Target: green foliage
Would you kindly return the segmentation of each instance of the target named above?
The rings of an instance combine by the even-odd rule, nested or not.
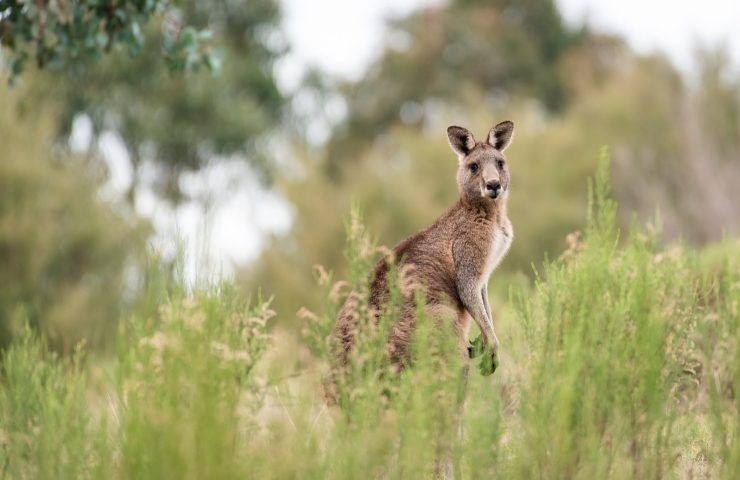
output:
[[[166,296],[157,291],[154,281],[150,286],[159,298],[159,310],[154,316],[143,319],[137,316],[124,325],[119,341],[117,362],[101,371],[96,368],[83,369],[83,350],[79,349],[71,359],[63,360],[48,351],[46,344],[28,328],[3,355],[0,372],[0,462],[4,475],[16,478],[158,478],[175,476],[179,478],[244,478],[249,472],[248,465],[235,453],[244,448],[257,427],[254,417],[262,401],[251,373],[267,347],[266,323],[272,315],[266,302],[256,302],[253,307],[228,285],[214,286],[189,295],[181,283],[170,279]]]
[[[522,387],[522,420],[527,427],[520,440],[531,456],[514,464],[523,476],[603,478],[630,476],[634,478],[661,477],[670,472],[675,457],[684,448],[674,434],[675,423],[681,415],[697,414],[676,398],[676,391],[692,380],[683,365],[693,360],[682,355],[696,355],[689,346],[692,323],[707,314],[695,297],[706,294],[690,275],[691,256],[683,254],[666,258],[656,249],[657,238],[647,235],[635,235],[621,248],[616,247],[614,202],[609,199],[603,164],[592,192],[596,213],[590,216],[584,245],[578,254],[564,263],[547,266],[544,280],[537,281],[536,296],[519,298],[521,317],[530,349],[529,374]]]
[[[665,58],[633,54],[619,39],[565,26],[552,0],[460,0],[424,9],[390,23],[387,47],[364,77],[321,94],[343,96],[348,110],[323,151],[294,145],[295,174],[278,183],[297,214],[291,235],[273,240],[248,277],[248,289],[276,293],[275,302],[247,301],[231,283],[187,288],[176,270],[154,258],[142,263],[142,226],[99,198],[94,178],[95,142],[107,130],[120,135],[135,171],[130,202],[154,165],[154,190],[173,201],[181,200],[180,177],[228,156],[245,160],[266,180],[280,163],[268,146],[285,122],[286,97],[277,89],[273,68],[287,48],[279,30],[279,4],[275,0],[182,2],[174,10],[169,2],[0,2],[0,41],[13,76],[23,69],[22,103],[0,91],[0,365],[0,476],[11,478],[427,478],[453,467],[458,478],[734,478],[740,467],[740,244],[731,239],[698,250],[681,243],[664,243],[663,235],[705,243],[738,226],[734,195],[738,181],[740,86],[723,51],[701,51],[696,80],[689,87]],[[382,249],[370,233],[391,244],[426,225],[457,198],[453,181],[456,164],[443,136],[447,122],[464,123],[481,136],[493,120],[491,114],[517,122],[516,140],[508,152],[514,179],[509,211],[517,233],[513,249],[491,283],[494,317],[502,342],[501,365],[492,376],[488,364],[471,361],[466,408],[462,411],[463,367],[450,319],[430,317],[420,297],[412,367],[397,374],[387,357],[387,335],[399,313],[401,284],[391,275],[391,298],[378,323],[367,311],[368,273]],[[320,386],[334,352],[328,339],[340,304],[354,290],[362,319],[349,367],[338,375],[341,410],[324,406]],[[660,225],[624,230],[630,219],[618,215],[604,162],[598,170],[592,153],[605,143],[613,154],[613,192],[625,211],[645,219],[660,205]],[[79,115],[93,121],[92,149],[85,160],[59,152]],[[117,327],[117,356],[92,348],[111,340]],[[170,73],[201,67],[220,72],[218,76]],[[302,340],[291,334],[293,314],[298,308]],[[353,203],[367,207],[365,228]],[[585,178],[598,172],[585,201]],[[281,319],[268,336],[273,307]],[[29,72],[28,61],[35,60],[42,72]]]
[[[116,132],[124,146],[135,175],[129,191],[129,201],[134,204],[139,187],[150,188],[162,198],[176,203],[183,200],[180,178],[182,172],[194,172],[221,160],[235,158],[247,164],[264,180],[269,180],[277,167],[265,144],[282,124],[285,99],[276,84],[274,65],[287,48],[279,30],[280,12],[276,0],[256,0],[238,4],[227,0],[191,1],[178,2],[178,9],[161,21],[150,21],[141,31],[143,46],[135,56],[111,54],[96,62],[85,62],[53,74],[37,74],[28,80],[30,88],[25,100],[24,112],[34,111],[44,104],[52,103],[59,106],[56,128],[59,137],[65,145],[76,118],[83,116],[92,121],[93,130],[89,148],[91,157],[99,156],[97,141],[104,132]],[[176,76],[162,61],[162,46],[172,44],[183,53],[166,57],[171,65],[186,67],[200,59],[219,69],[218,75],[208,75],[198,71]],[[206,59],[202,58],[201,42],[218,45]],[[208,28],[208,34],[200,33],[182,25],[202,25]],[[147,166],[155,175],[139,175]],[[179,39],[173,41],[171,31],[178,31]]]
[[[259,405],[250,373],[266,349],[266,324],[273,314],[265,302],[258,302],[254,307],[238,296],[232,287],[226,284],[189,295],[179,292],[163,302],[156,318],[145,323],[133,322],[127,325],[129,331],[120,347],[118,378],[120,405],[120,437],[122,455],[121,474],[128,478],[243,478],[249,468],[233,453],[244,448],[254,427],[252,417],[242,415]]]
[[[97,0],[73,2],[34,2],[18,0],[1,0],[0,5],[0,43],[4,48],[3,54],[10,70],[11,80],[20,75],[29,59],[34,59],[39,68],[61,69],[84,60],[98,60],[106,53],[117,47],[125,47],[132,56],[138,54],[144,46],[145,40],[142,29],[154,17],[174,7],[170,0],[106,2]],[[164,34],[161,48],[169,66],[174,70],[203,65],[215,69],[217,59],[208,45],[208,33],[180,25],[175,18],[174,12],[170,12],[170,27]]]
[[[461,411],[462,367],[451,319],[429,317],[421,301],[413,344],[413,365],[398,374],[388,367],[386,333],[396,313],[393,299],[379,324],[366,314],[358,327],[359,341],[343,381],[343,410],[326,409],[321,399],[320,380],[309,368],[297,377],[272,378],[265,370],[294,364],[302,348],[276,333],[270,343],[265,324],[271,313],[265,302],[247,303],[227,284],[188,290],[176,279],[161,278],[148,284],[159,308],[132,317],[119,337],[119,355],[106,366],[83,362],[80,352],[68,362],[48,353],[44,343],[28,331],[2,357],[0,396],[0,462],[6,474],[19,477],[256,478],[296,478],[431,477],[453,468],[458,478],[681,478],[688,475],[732,479],[740,460],[740,424],[736,392],[740,386],[740,246],[732,240],[699,253],[680,244],[664,245],[653,227],[623,235],[617,229],[615,204],[610,197],[604,160],[591,190],[591,211],[584,237],[554,262],[548,262],[533,287],[512,287],[512,305],[497,325],[502,341],[502,364],[492,377],[470,372],[466,408]],[[326,272],[316,269],[329,309],[316,314],[305,311],[307,341],[316,355],[310,362],[326,373],[330,350],[323,341],[350,287],[366,296],[367,271],[378,251],[355,211],[349,220],[347,256],[353,263],[347,283],[333,282]],[[391,298],[398,299],[400,284],[393,285]]]
[[[702,49],[697,52],[696,61],[699,66],[698,73],[700,85],[698,103],[698,111],[706,130],[707,142],[713,146],[714,153],[720,157],[722,161],[729,162],[736,158],[740,148],[740,76],[732,72],[733,63],[729,53],[726,48]]]
[[[14,118],[18,92],[4,92],[0,93],[0,144],[4,145],[0,165],[0,347],[5,347],[22,328],[22,321],[27,320],[31,326],[44,332],[57,349],[69,353],[82,338],[96,346],[109,342],[116,330],[118,318],[126,303],[135,292],[135,286],[126,280],[137,267],[137,262],[144,249],[144,224],[134,220],[126,220],[110,205],[98,198],[97,185],[81,159],[51,153],[52,138],[50,122],[43,117],[19,121]]]
[[[90,416],[86,399],[86,381],[81,366],[81,353],[80,349],[71,359],[61,360],[56,354],[48,352],[48,347],[27,325],[15,343],[3,353],[0,374],[2,385],[0,392],[0,462],[4,478],[93,478],[96,473],[104,473],[104,467],[93,452],[104,437],[104,432],[97,433],[91,430],[94,422]]]

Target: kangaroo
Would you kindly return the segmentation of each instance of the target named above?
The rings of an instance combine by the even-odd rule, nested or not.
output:
[[[477,142],[470,131],[457,125],[447,128],[448,141],[458,159],[457,182],[460,199],[428,227],[412,235],[393,248],[393,255],[399,268],[414,284],[422,286],[426,295],[428,308],[435,312],[452,314],[459,337],[460,349],[466,360],[470,354],[468,336],[471,317],[481,331],[492,373],[498,364],[499,341],[494,329],[487,291],[489,277],[510,248],[513,237],[512,226],[507,216],[507,203],[510,186],[510,174],[504,152],[511,142],[514,125],[510,120],[494,125],[483,142]],[[415,325],[415,304],[412,295],[407,295],[400,317],[392,327],[388,344],[390,358],[398,368],[403,368],[410,361],[408,348]],[[348,298],[338,315],[332,338],[338,345],[338,364],[345,365],[352,347],[358,319],[355,310],[358,299],[354,292]],[[389,260],[385,258],[376,263],[370,289],[369,307],[372,312],[379,312],[388,298],[388,282]]]

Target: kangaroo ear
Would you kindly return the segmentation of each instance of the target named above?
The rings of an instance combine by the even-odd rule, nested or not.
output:
[[[454,152],[461,156],[467,155],[475,146],[475,140],[472,133],[468,130],[462,127],[456,126],[451,126],[447,128],[448,140]]]
[[[494,126],[489,133],[487,141],[491,146],[500,151],[504,151],[509,145],[512,138],[514,126],[513,122],[506,120]]]

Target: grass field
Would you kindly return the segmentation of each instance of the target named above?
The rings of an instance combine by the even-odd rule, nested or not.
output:
[[[148,301],[120,326],[115,356],[87,353],[82,345],[73,358],[60,358],[46,348],[44,340],[29,330],[2,355],[0,397],[0,469],[2,478],[428,478],[444,461],[454,465],[456,478],[737,478],[740,463],[740,243],[732,239],[700,251],[678,244],[663,245],[657,226],[633,227],[628,235],[618,231],[604,166],[594,182],[587,230],[570,238],[570,248],[559,258],[539,267],[535,282],[494,275],[491,287],[495,320],[502,343],[502,367],[486,378],[472,367],[463,419],[458,421],[461,386],[460,363],[451,331],[422,316],[415,339],[415,366],[399,376],[391,374],[383,346],[384,332],[393,316],[392,307],[380,325],[365,325],[350,368],[342,378],[342,409],[324,406],[320,387],[331,350],[326,340],[338,306],[351,286],[364,292],[366,274],[377,253],[358,220],[350,221],[347,253],[351,274],[344,284],[317,269],[318,288],[325,292],[326,304],[323,312],[300,311],[301,337],[271,330],[269,301],[243,299],[229,282],[186,289],[181,281],[151,273]]]

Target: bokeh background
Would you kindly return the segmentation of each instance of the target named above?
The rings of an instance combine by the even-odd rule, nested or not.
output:
[[[702,2],[545,0],[347,1],[181,1],[177,8],[184,22],[209,30],[224,56],[221,71],[172,72],[161,59],[163,19],[155,17],[144,28],[145,45],[135,56],[117,48],[101,58],[60,69],[27,67],[13,85],[0,87],[0,343],[6,345],[20,332],[22,318],[46,334],[56,349],[69,353],[82,338],[95,349],[112,346],[119,319],[147,302],[144,286],[153,257],[195,284],[222,276],[232,277],[241,290],[272,296],[277,316],[272,325],[287,332],[298,331],[297,309],[321,304],[312,266],[320,264],[343,277],[344,223],[353,201],[362,206],[368,226],[382,244],[392,245],[433,220],[456,198],[454,157],[446,143],[446,125],[465,125],[481,136],[496,122],[509,118],[516,123],[515,139],[508,153],[514,178],[509,210],[517,237],[493,284],[494,294],[503,296],[511,282],[529,282],[544,258],[556,258],[567,247],[565,237],[585,223],[587,178],[594,174],[602,145],[612,152],[612,182],[623,228],[650,220],[661,225],[664,237],[703,246],[737,234],[740,223],[740,4],[732,0],[709,0]]]

